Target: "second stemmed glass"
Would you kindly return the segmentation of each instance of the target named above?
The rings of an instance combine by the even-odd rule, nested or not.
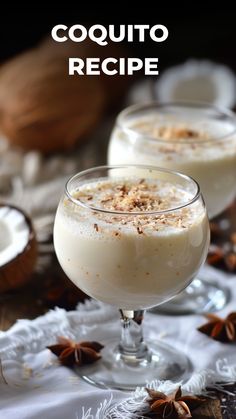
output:
[[[163,303],[184,289],[191,281],[206,257],[209,241],[209,226],[204,203],[197,183],[189,177],[172,171],[146,166],[125,165],[93,168],[77,174],[68,181],[57,211],[54,229],[54,241],[57,257],[64,271],[73,282],[88,295],[102,301],[116,306],[120,309],[122,329],[120,342],[108,339],[109,333],[100,332],[99,341],[106,346],[102,352],[102,359],[92,366],[79,368],[79,373],[85,380],[102,387],[129,390],[146,384],[146,380],[159,379],[169,379],[175,381],[186,378],[190,371],[190,364],[186,355],[162,342],[144,342],[142,332],[142,324],[144,309]]]
[[[111,136],[108,153],[108,164],[149,164],[164,167],[172,170],[176,170],[191,176],[199,182],[206,204],[210,219],[222,212],[233,200],[236,190],[236,122],[235,115],[230,111],[215,107],[209,104],[193,102],[179,103],[158,103],[152,102],[147,104],[132,106],[122,111],[118,117]],[[183,293],[158,309],[170,313],[199,313],[221,310],[229,299],[228,290],[204,278],[196,278]]]

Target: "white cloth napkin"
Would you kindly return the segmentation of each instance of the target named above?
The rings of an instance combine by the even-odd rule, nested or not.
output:
[[[0,357],[1,361],[0,384],[0,418],[9,419],[82,419],[135,418],[133,411],[137,409],[137,404],[141,406],[146,396],[145,389],[139,389],[133,394],[126,392],[99,389],[84,382],[73,370],[59,365],[55,356],[45,347],[56,342],[56,337],[61,335],[80,340],[87,338],[99,341],[100,331],[107,331],[107,336],[118,335],[119,331],[119,317],[116,309],[108,305],[92,301],[85,304],[80,304],[75,311],[67,312],[62,309],[56,309],[32,321],[26,320],[19,320],[9,331],[0,333]],[[179,316],[166,316],[147,312],[144,324],[145,335],[151,339],[161,339],[186,353],[193,363],[194,371],[189,381],[183,384],[184,390],[196,393],[203,392],[207,385],[223,381],[228,382],[236,380],[236,352],[234,344],[225,344],[214,341],[195,329],[206,321],[201,315]],[[220,285],[228,286],[231,292],[231,301],[219,315],[225,316],[232,311],[236,311],[236,276],[226,274],[209,267],[204,267],[204,272],[208,277],[216,279]],[[148,384],[163,391],[169,391],[176,388],[176,383],[156,381]]]

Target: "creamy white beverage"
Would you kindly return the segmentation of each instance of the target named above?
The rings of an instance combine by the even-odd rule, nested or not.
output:
[[[110,177],[95,179],[85,181],[70,191],[71,197],[64,197],[57,211],[54,230],[54,243],[57,256],[64,271],[77,286],[90,296],[123,309],[134,310],[150,307],[167,300],[185,288],[196,274],[201,264],[205,261],[209,240],[208,222],[205,209],[200,199],[194,201],[194,192],[178,183],[174,185],[163,177],[159,179],[139,179],[131,177],[118,178]]]
[[[153,165],[179,171],[193,177],[200,185],[210,217],[214,216],[222,212],[233,199],[236,191],[236,148],[235,121],[232,115],[213,115],[215,110],[196,108],[179,108],[174,106],[165,112],[161,107],[148,106],[142,110],[121,113],[112,134],[109,146],[108,159],[108,164],[144,164]]]

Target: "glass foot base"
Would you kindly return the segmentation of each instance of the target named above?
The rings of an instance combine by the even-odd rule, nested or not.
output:
[[[226,305],[229,300],[230,296],[229,290],[223,287],[219,288],[218,286],[206,281],[200,280],[202,279],[195,278],[189,286],[185,290],[168,302],[164,304],[157,307],[152,308],[150,311],[158,313],[162,312],[168,314],[199,314],[204,313],[215,312],[221,310]]]
[[[76,372],[87,382],[101,388],[109,388],[128,391],[134,390],[138,386],[145,386],[147,382],[155,379],[162,380],[170,380],[176,382],[181,380],[186,381],[189,377],[192,370],[191,364],[187,356],[170,346],[162,342],[155,343],[151,342],[147,342],[149,350],[148,355],[145,359],[139,360],[131,357],[127,362],[121,356],[117,348],[117,341],[112,340],[105,343],[105,347],[102,351],[102,359],[90,366],[77,368]]]

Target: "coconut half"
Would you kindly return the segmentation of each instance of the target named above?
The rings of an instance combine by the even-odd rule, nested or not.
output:
[[[2,292],[20,287],[29,280],[35,266],[37,255],[37,246],[34,232],[31,221],[29,218],[23,211],[16,207],[8,205],[0,205],[0,292]]]
[[[172,67],[166,70],[155,83],[154,87],[155,97],[161,101],[182,101],[186,100],[193,101],[204,101],[219,106],[231,108],[236,104],[236,79],[234,74],[228,67],[206,60],[189,60],[186,63]]]

